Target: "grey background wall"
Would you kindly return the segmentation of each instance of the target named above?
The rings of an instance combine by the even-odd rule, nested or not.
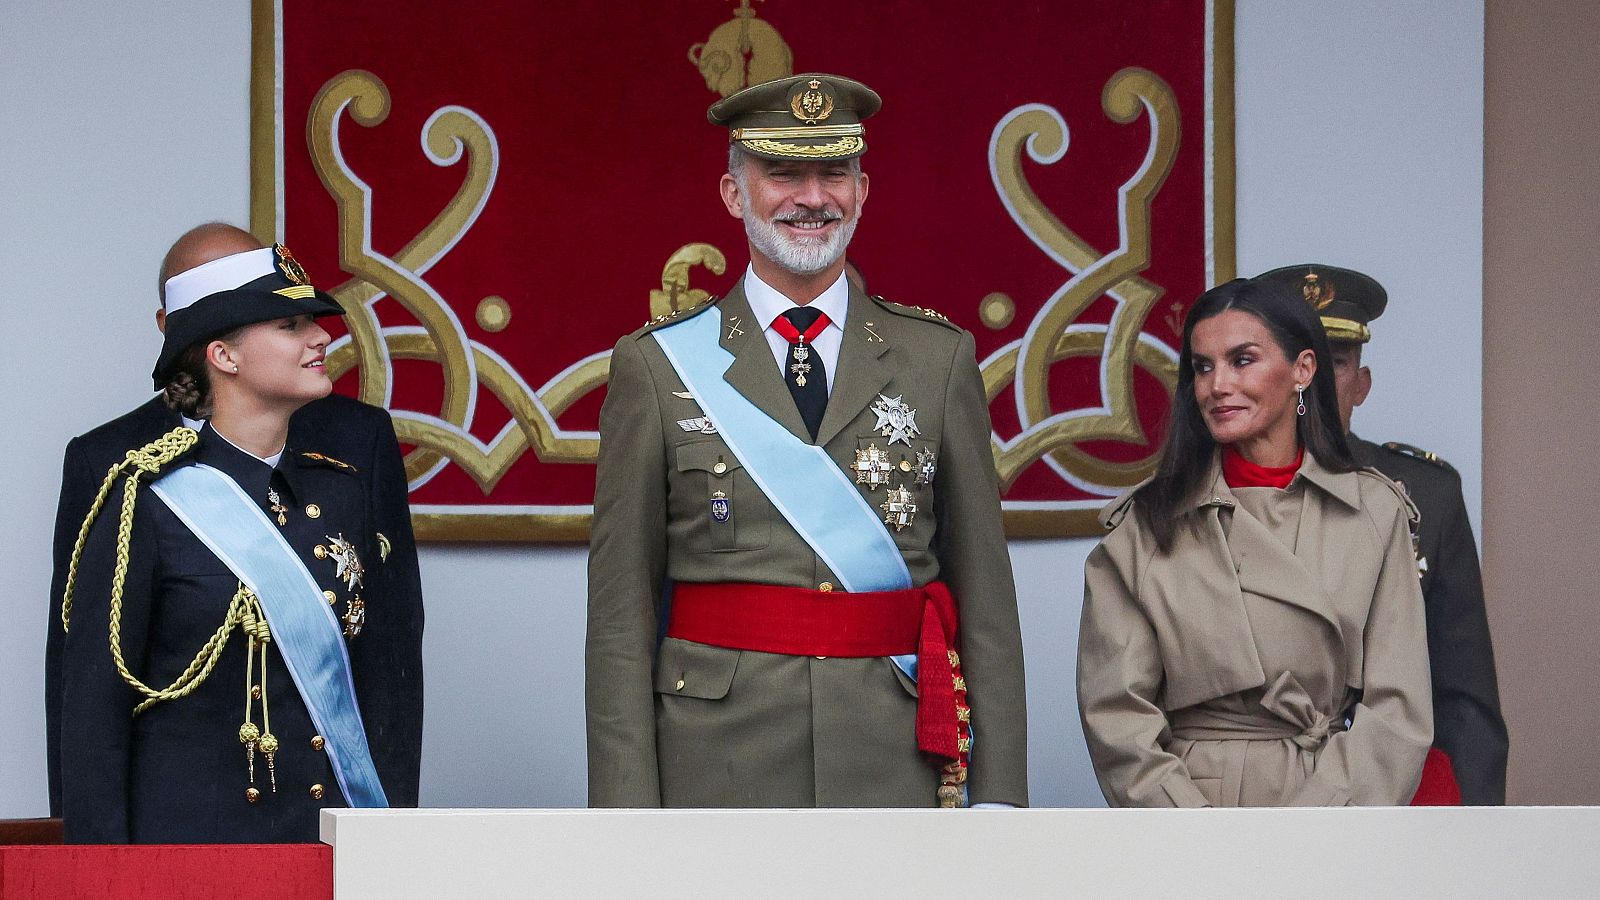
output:
[[[1594,701],[1600,666],[1594,643],[1600,634],[1600,553],[1596,552],[1596,510],[1600,508],[1600,480],[1592,471],[1593,448],[1600,445],[1600,419],[1593,406],[1600,395],[1600,371],[1593,363],[1600,324],[1595,285],[1600,285],[1600,85],[1600,6],[1580,0],[1490,0],[1486,12],[1484,251],[1484,472],[1492,491],[1485,499],[1485,566],[1504,702],[1513,742],[1508,789],[1512,801],[1527,804],[1600,803],[1600,763],[1586,749],[1600,733],[1600,706]]]
[[[70,437],[143,401],[158,341],[152,320],[157,263],[167,244],[186,227],[212,218],[246,222],[249,15],[247,0],[129,5],[101,0],[49,5],[3,0],[0,15],[0,271],[7,274],[5,374],[13,389],[0,398],[0,420],[10,424],[0,453],[0,641],[0,816],[43,815],[45,805],[41,678],[50,535],[62,448]],[[1380,385],[1355,424],[1369,438],[1400,438],[1441,451],[1462,469],[1475,517],[1480,483],[1483,8],[1480,3],[1242,1],[1237,14],[1239,268],[1246,273],[1313,259],[1363,268],[1387,284],[1394,301],[1367,356]],[[581,670],[585,554],[580,548],[429,546],[421,555],[428,606],[428,689],[423,799],[430,806],[561,806],[584,802]],[[1038,805],[1093,805],[1101,802],[1085,760],[1071,688],[1082,565],[1090,541],[1014,542],[1028,666],[1034,799]]]

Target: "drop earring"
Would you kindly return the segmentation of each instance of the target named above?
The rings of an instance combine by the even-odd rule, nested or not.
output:
[[[1305,386],[1296,384],[1296,388],[1298,396],[1298,401],[1296,409],[1297,416],[1305,416],[1307,411],[1304,401],[1304,394]]]

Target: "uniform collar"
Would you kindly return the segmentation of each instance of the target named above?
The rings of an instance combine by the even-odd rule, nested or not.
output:
[[[262,491],[269,484],[273,467],[257,457],[239,448],[224,437],[208,422],[202,428],[196,460],[219,470],[231,478],[248,492]]]
[[[755,319],[764,329],[769,327],[775,318],[798,304],[760,279],[751,265],[747,270],[744,281],[744,291]],[[842,271],[835,282],[808,305],[818,309],[828,316],[830,323],[829,327],[842,329],[848,307],[848,286],[845,276]]]
[[[1353,509],[1360,509],[1360,489],[1357,475],[1353,472],[1341,473],[1331,472],[1319,463],[1314,453],[1306,452],[1299,470],[1288,488],[1292,490],[1297,482],[1304,480]],[[1192,504],[1197,507],[1236,505],[1237,499],[1226,483],[1222,470],[1219,450],[1213,453],[1207,477],[1200,484],[1207,486],[1194,496]]]

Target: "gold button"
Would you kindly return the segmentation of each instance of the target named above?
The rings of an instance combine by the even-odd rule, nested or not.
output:
[[[912,469],[912,465],[908,460],[903,458],[899,463],[900,471],[909,473]]]
[[[675,690],[682,691],[686,685],[686,681],[681,678],[676,681]]]
[[[246,790],[245,795],[248,802],[253,804],[259,801],[261,795],[259,789],[251,787]]]
[[[326,546],[319,544],[314,547],[313,552],[314,557],[319,560],[325,559],[327,557],[328,553]]]
[[[325,790],[322,784],[313,784],[309,790],[310,796],[315,800],[319,800],[323,798]]]
[[[725,462],[719,461],[713,465],[713,472],[718,475],[724,474],[728,468]]]
[[[314,735],[310,743],[313,750],[320,751],[325,747],[325,739],[320,735]]]
[[[305,514],[310,518],[315,519],[320,517],[321,513],[320,507],[316,504],[312,503],[305,506]]]
[[[337,597],[333,591],[329,590],[324,590],[323,595],[329,604],[330,605],[334,605],[337,601]]]
[[[822,592],[832,592],[834,589],[834,585],[830,582],[825,581],[819,585],[818,590]]]

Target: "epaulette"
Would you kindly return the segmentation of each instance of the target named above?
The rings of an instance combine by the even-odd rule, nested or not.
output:
[[[1101,525],[1108,530],[1115,529],[1123,520],[1132,509],[1134,499],[1138,489],[1133,488],[1112,501],[1100,510],[1097,518]]]
[[[936,322],[956,331],[963,330],[941,313],[933,309],[897,303],[879,295],[870,295],[872,299],[887,311],[913,319]]]
[[[1407,513],[1410,523],[1414,526],[1422,520],[1420,512],[1403,484],[1392,479],[1374,467],[1363,467],[1357,470],[1359,475],[1365,475],[1380,482],[1391,490],[1401,502]]]
[[[694,306],[661,314],[650,319],[639,329],[634,334],[643,335],[663,326],[687,320],[709,309],[719,301],[720,297],[713,296]]]
[[[327,465],[353,473],[358,472],[357,467],[344,461],[316,452],[301,452],[300,456],[302,460]]]
[[[1424,461],[1442,468],[1455,474],[1454,467],[1435,453],[1410,445],[1398,442],[1387,442],[1381,445],[1385,450]]]

